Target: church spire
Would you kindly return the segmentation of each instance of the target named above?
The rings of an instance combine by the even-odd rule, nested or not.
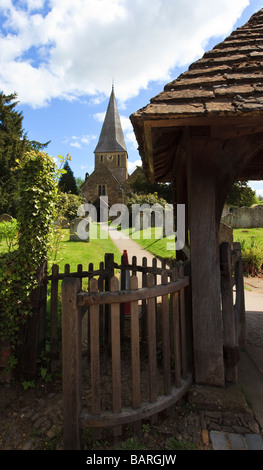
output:
[[[94,153],[115,152],[127,152],[123,133],[119,114],[115,97],[114,88],[114,81],[112,84],[112,90],[106,114],[101,132],[98,143],[95,149]]]

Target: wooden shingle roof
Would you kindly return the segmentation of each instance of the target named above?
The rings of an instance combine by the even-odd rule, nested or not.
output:
[[[188,129],[191,135],[197,132],[221,139],[237,138],[241,136],[258,135],[263,132],[263,8],[251,17],[245,25],[237,29],[223,41],[190,66],[187,71],[165,86],[162,92],[150,100],[150,103],[130,116],[138,144],[138,148],[145,169],[151,181],[171,181],[175,155],[181,140],[183,129]],[[243,179],[263,179],[263,149],[238,176]]]
[[[176,79],[165,86],[163,92],[151,99],[150,104],[132,115],[131,119],[135,121],[137,117],[154,118],[157,114],[160,118],[169,115],[180,118],[189,117],[230,116],[263,114],[263,9],[252,16],[246,24],[236,30],[222,42],[190,66],[188,70]]]

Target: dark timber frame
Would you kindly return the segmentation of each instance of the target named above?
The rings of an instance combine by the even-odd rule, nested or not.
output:
[[[235,31],[224,41],[191,66],[189,70],[172,82],[166,85],[163,92],[151,100],[150,104],[135,113],[131,117],[144,167],[151,181],[173,182],[175,190],[175,203],[185,204],[187,209],[187,219],[186,228],[190,233],[190,241],[183,251],[176,254],[179,259],[191,258],[192,299],[193,317],[193,343],[196,383],[221,386],[225,383],[220,284],[219,234],[220,220],[225,200],[235,180],[263,180],[263,82],[263,9],[253,15],[247,24]]]

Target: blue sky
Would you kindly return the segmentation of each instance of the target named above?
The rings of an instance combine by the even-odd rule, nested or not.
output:
[[[165,84],[187,70],[190,64],[199,58],[238,27],[246,23],[252,14],[263,7],[263,0],[146,0],[0,0],[0,88],[5,94],[17,92],[24,119],[23,124],[29,139],[45,142],[51,141],[46,151],[54,157],[70,154],[72,159],[70,164],[75,176],[84,178],[86,172],[92,173],[94,166],[94,152],[99,136],[113,81],[129,157],[129,174],[141,162],[129,117],[135,111],[148,104],[151,98],[163,90]],[[249,182],[257,193],[263,195],[263,182]]]

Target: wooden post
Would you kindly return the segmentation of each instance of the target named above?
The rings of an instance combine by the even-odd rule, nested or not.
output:
[[[62,356],[63,378],[63,394],[64,416],[64,450],[80,450],[80,440],[79,417],[81,406],[81,324],[82,322],[80,310],[77,306],[77,294],[80,289],[80,280],[77,278],[64,278],[62,285]]]
[[[157,368],[156,345],[156,300],[153,296],[153,298],[148,299],[147,323],[148,339],[148,346],[149,368],[149,397],[151,404],[157,400]],[[155,284],[154,278],[154,274],[149,273],[147,277],[147,287],[153,287]]]
[[[54,372],[56,370],[58,357],[58,286],[59,282],[58,278],[59,270],[59,266],[55,264],[52,267],[51,291],[50,310],[50,345],[51,367],[51,372]]]
[[[100,359],[99,322],[99,305],[95,304],[90,306],[90,353],[91,375],[91,391],[92,403],[91,410],[92,414],[100,414],[100,401],[101,397],[100,390]],[[98,280],[94,278],[90,280],[89,292],[98,292]]]
[[[122,255],[121,258],[121,265],[120,282],[120,286],[121,290],[126,290],[126,268],[125,270],[126,260],[125,255]],[[122,338],[124,336],[125,316],[125,303],[121,303],[120,306],[120,318],[121,330],[121,334]]]
[[[173,343],[174,365],[175,368],[174,373],[175,381],[175,385],[178,389],[181,385],[181,359],[180,336],[180,324],[179,301],[179,292],[173,292],[172,295],[172,339]],[[172,280],[173,282],[178,280],[178,273],[175,267],[172,272]]]
[[[166,296],[162,296],[162,347],[163,359],[164,381],[164,394],[168,396],[171,392],[171,387],[170,354],[170,337],[169,314],[169,308],[168,295],[164,295]],[[163,272],[162,277],[162,284],[168,284],[168,277],[167,272]]]
[[[105,270],[109,271],[108,272],[108,274],[105,280],[105,291],[110,291],[110,283],[111,279],[114,275],[114,254],[110,253],[105,253]],[[105,335],[106,343],[110,345],[111,337],[111,330],[110,332],[111,324],[110,317],[111,313],[111,309],[110,305],[105,305]]]
[[[189,167],[188,165],[190,192],[190,223],[192,291],[193,323],[193,337],[195,372],[195,381],[200,384],[218,386],[224,386],[223,340],[222,329],[220,279],[219,244],[218,240],[219,226],[216,218],[218,199],[218,163],[221,152],[221,144],[207,136],[192,136],[192,152],[189,156]]]
[[[120,303],[112,303],[111,306],[111,337],[112,359],[112,403],[113,413],[120,413],[122,408],[121,372],[120,333]],[[119,290],[119,284],[117,278],[113,277],[110,282],[110,290],[114,292]],[[114,437],[121,435],[122,431],[122,426],[120,425],[114,427]]]
[[[235,316],[238,323],[239,328],[237,342],[240,348],[243,348],[246,344],[246,317],[245,310],[244,287],[244,282],[243,263],[241,253],[241,248],[240,243],[233,243],[233,249],[239,251],[240,256],[236,264],[235,271],[236,295]]]
[[[100,345],[101,347],[104,343],[105,339],[105,306],[103,305],[99,305],[99,309],[100,327]],[[99,268],[101,273],[98,280],[98,290],[101,292],[105,291],[104,290],[104,282],[105,280],[103,275],[104,267],[104,262],[100,262],[100,268]]]
[[[131,302],[131,352],[132,374],[132,391],[133,389],[132,398],[132,403],[133,409],[138,409],[141,405],[140,377],[140,344],[139,325],[138,300]],[[138,278],[135,276],[131,276],[130,283],[131,289],[138,289]]]
[[[231,248],[229,243],[223,242],[220,247],[221,271],[221,282],[222,304],[223,331],[224,337],[224,350],[225,372],[226,380],[230,382],[237,382],[237,371],[236,362],[234,358],[237,354],[237,345],[235,328],[236,328],[234,311],[233,300],[232,266]]]
[[[141,304],[142,313],[141,322],[142,336],[142,340],[145,341],[146,341],[147,337],[147,305],[146,300],[142,300],[142,306]],[[147,274],[146,270],[147,266],[147,258],[143,256],[142,265],[145,269],[142,273],[142,287],[146,287],[147,285]]]

